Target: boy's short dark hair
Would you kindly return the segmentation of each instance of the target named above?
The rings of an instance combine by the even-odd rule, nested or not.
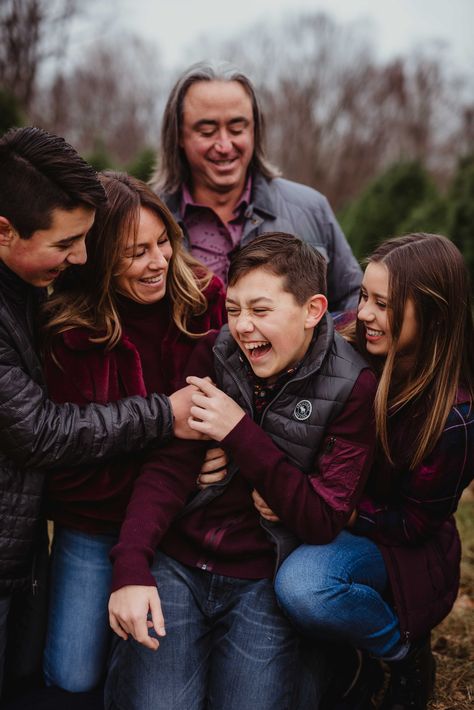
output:
[[[105,193],[98,179],[96,171],[82,159],[74,149],[62,138],[35,127],[25,127],[8,131],[0,140],[0,215],[7,218],[22,239],[29,239],[36,230],[47,229],[51,226],[53,209],[59,208],[68,211],[80,206],[88,206],[94,209],[105,202]]]
[[[310,245],[294,235],[278,232],[262,234],[234,254],[231,259],[228,276],[228,283],[231,287],[242,277],[249,272],[257,268],[262,268],[278,276],[283,276],[283,287],[285,291],[292,294],[299,305],[304,304],[308,298],[317,293],[326,295],[326,279],[327,265],[323,256]]]

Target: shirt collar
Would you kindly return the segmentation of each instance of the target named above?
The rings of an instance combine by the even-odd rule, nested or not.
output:
[[[239,357],[244,366],[249,380],[252,384],[254,388],[260,389],[264,389],[273,391],[279,389],[297,373],[306,358],[306,354],[302,359],[295,364],[279,374],[274,382],[270,383],[267,379],[260,378],[255,375],[246,357],[239,351]]]
[[[238,214],[240,211],[248,206],[250,202],[252,187],[252,175],[249,173],[242,193],[234,209],[234,214]],[[189,207],[209,207],[209,206],[195,201],[192,196],[189,186],[185,183],[183,183],[181,194],[181,214],[185,214],[186,209]]]

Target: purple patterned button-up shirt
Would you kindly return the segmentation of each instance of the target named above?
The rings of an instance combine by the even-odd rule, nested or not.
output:
[[[194,256],[199,259],[227,285],[227,274],[231,252],[239,245],[242,235],[245,219],[245,212],[250,200],[252,181],[249,175],[243,192],[234,210],[234,217],[228,222],[224,223],[211,207],[194,202],[188,187],[183,185],[182,193],[181,212],[183,216],[183,221],[189,236],[191,250]]]

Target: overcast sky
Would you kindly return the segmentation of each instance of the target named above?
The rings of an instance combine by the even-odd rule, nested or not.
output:
[[[171,67],[202,58],[196,45],[199,36],[206,35],[224,39],[259,22],[276,22],[289,14],[297,14],[302,11],[324,11],[340,23],[362,20],[367,24],[378,57],[386,59],[396,54],[405,54],[421,42],[440,40],[450,46],[445,57],[465,73],[474,73],[474,0],[231,0],[130,0],[119,0],[112,5],[122,8],[117,12],[114,26],[135,32],[158,45],[165,65]],[[97,5],[110,8],[110,0]]]

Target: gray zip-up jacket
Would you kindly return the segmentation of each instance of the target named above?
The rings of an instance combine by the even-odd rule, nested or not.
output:
[[[168,399],[160,395],[152,395],[146,399],[133,397],[105,406],[91,404],[83,407],[71,404],[56,405],[47,398],[40,362],[35,349],[34,330],[38,306],[44,292],[25,283],[0,262],[0,555],[0,595],[6,594],[15,588],[24,585],[28,579],[38,536],[45,469],[62,464],[74,465],[94,461],[121,452],[137,449],[158,438],[163,441],[172,434],[172,417]]]
[[[328,289],[329,311],[334,312],[354,309],[357,305],[362,275],[361,270],[327,200],[322,194],[307,186],[280,178],[276,178],[269,180],[258,173],[253,175],[251,200],[245,214],[246,219],[243,230],[241,245],[244,245],[262,233],[279,231],[294,234],[314,246],[326,258],[328,266]],[[179,192],[171,195],[160,195],[164,200],[181,226],[187,240],[181,212],[181,194]]]

